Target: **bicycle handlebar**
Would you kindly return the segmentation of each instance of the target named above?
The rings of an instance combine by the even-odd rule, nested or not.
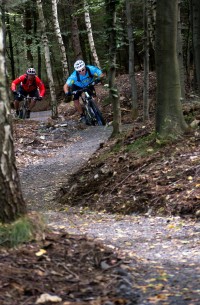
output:
[[[38,100],[38,97],[36,97],[24,96],[24,95],[20,93],[19,92],[18,97],[26,98],[28,100],[32,100],[32,99],[36,101]]]
[[[90,88],[91,84],[93,86],[99,82],[101,81],[99,79],[98,82],[93,81],[90,83],[85,87],[71,92],[72,95],[74,95],[79,92],[84,92],[88,90],[88,89],[92,89]]]

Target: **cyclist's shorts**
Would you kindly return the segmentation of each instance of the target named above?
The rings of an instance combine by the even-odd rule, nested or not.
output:
[[[29,92],[25,91],[22,86],[20,86],[18,91],[17,93],[22,95],[25,96],[29,95],[30,97],[34,97],[38,98],[39,97],[39,93],[38,89],[35,89]],[[16,97],[16,100],[20,101],[24,98],[20,96],[21,97]]]

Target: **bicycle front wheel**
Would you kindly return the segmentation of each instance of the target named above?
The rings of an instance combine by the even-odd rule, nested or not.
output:
[[[19,110],[19,118],[21,119],[25,119],[27,116],[27,109],[23,107],[23,108]]]
[[[91,108],[92,108],[96,118],[97,124],[97,125],[102,126],[106,125],[106,123],[103,117],[101,112],[93,99],[91,101]]]
[[[92,126],[96,125],[95,121],[96,122],[95,114],[93,110],[89,105],[85,105],[84,113],[86,120],[86,125],[90,125],[90,126],[94,125]]]

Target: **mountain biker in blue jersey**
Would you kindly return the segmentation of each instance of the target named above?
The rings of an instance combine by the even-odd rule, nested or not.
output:
[[[93,93],[94,98],[96,95],[94,84],[96,84],[101,81],[104,77],[103,73],[98,67],[90,65],[86,65],[84,61],[82,60],[77,60],[74,64],[74,69],[73,73],[69,76],[66,82],[63,87],[66,96],[71,96],[73,91],[76,91],[87,86],[87,85],[92,83],[91,87],[90,85],[90,89]],[[86,121],[81,104],[80,105],[79,98],[82,92],[77,92],[73,97],[74,105],[76,109],[80,115],[80,121],[85,123]]]

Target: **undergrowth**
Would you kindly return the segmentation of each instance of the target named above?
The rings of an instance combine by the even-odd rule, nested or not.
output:
[[[9,224],[4,224],[0,223],[0,246],[9,247],[14,247],[19,245],[23,243],[31,241],[35,239],[41,239],[42,236],[45,230],[45,225],[41,217],[35,213],[34,213],[27,215],[16,220],[16,221]]]

